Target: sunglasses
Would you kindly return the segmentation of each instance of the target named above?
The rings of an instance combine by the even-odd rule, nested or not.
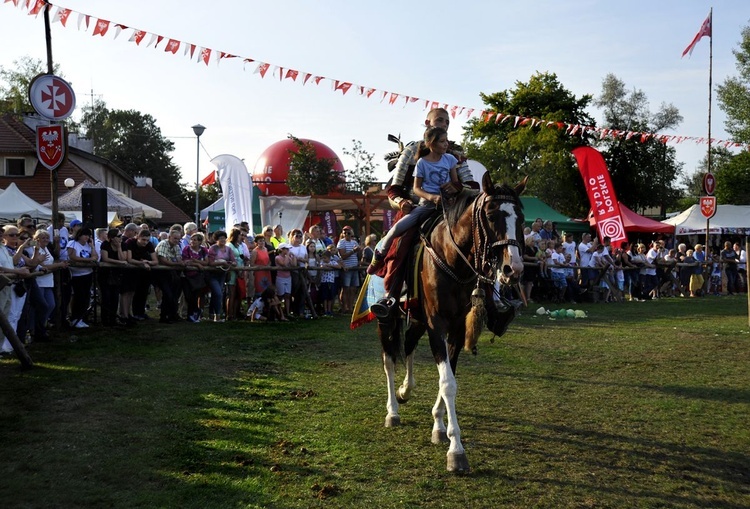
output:
[[[6,233],[3,235],[10,237],[17,237],[20,235],[17,233]]]

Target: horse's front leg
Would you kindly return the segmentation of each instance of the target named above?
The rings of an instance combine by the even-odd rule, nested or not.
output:
[[[447,434],[450,444],[447,454],[447,470],[451,472],[468,472],[470,468],[461,440],[461,433],[458,423],[455,405],[457,389],[457,385],[454,374],[451,368],[450,364],[447,360],[438,364],[438,369],[440,378],[439,387],[440,392],[447,416]],[[439,411],[441,405],[436,404]],[[442,415],[439,422],[442,424]]]
[[[385,352],[383,352],[383,362],[384,370],[386,375],[388,395],[387,400],[387,415],[385,421],[385,427],[394,427],[400,425],[399,404],[395,388],[395,362],[393,358]]]

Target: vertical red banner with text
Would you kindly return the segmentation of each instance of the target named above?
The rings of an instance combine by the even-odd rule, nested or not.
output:
[[[605,236],[610,237],[613,245],[619,247],[621,241],[627,240],[626,234],[620,211],[619,205],[607,166],[601,153],[590,147],[579,147],[571,151],[576,159],[587,191],[600,240]]]

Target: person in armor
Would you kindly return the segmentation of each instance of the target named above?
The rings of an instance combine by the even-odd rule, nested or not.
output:
[[[390,154],[386,157],[390,171],[395,171],[390,183],[386,190],[392,208],[399,210],[401,215],[409,214],[418,204],[419,198],[413,193],[413,186],[417,152],[419,145],[419,141],[414,141],[407,144],[399,153],[394,167],[393,161],[397,153]],[[388,316],[391,308],[397,301],[400,295],[403,281],[403,274],[398,275],[389,273],[393,269],[394,264],[385,264],[385,271],[384,278],[386,282],[393,281],[391,288],[386,287],[387,297],[372,305],[371,310],[377,317],[382,319]],[[456,172],[461,185],[475,189],[479,189],[479,184],[474,180],[465,157],[460,146],[450,141],[447,153],[454,156],[457,161]],[[445,108],[434,108],[428,112],[424,125],[426,129],[433,127],[439,127],[447,131],[450,123],[450,116]],[[382,274],[384,265],[383,259],[374,258],[367,272],[371,274]],[[398,270],[403,273],[402,265],[398,265]],[[383,256],[387,256],[388,252],[383,252]]]

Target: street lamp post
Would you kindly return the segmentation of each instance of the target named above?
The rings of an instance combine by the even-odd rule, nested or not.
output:
[[[199,168],[200,150],[200,136],[202,135],[206,128],[200,124],[197,124],[191,127],[197,139],[197,148],[196,171],[195,208],[195,220],[196,224],[200,226],[199,192],[200,186]]]

